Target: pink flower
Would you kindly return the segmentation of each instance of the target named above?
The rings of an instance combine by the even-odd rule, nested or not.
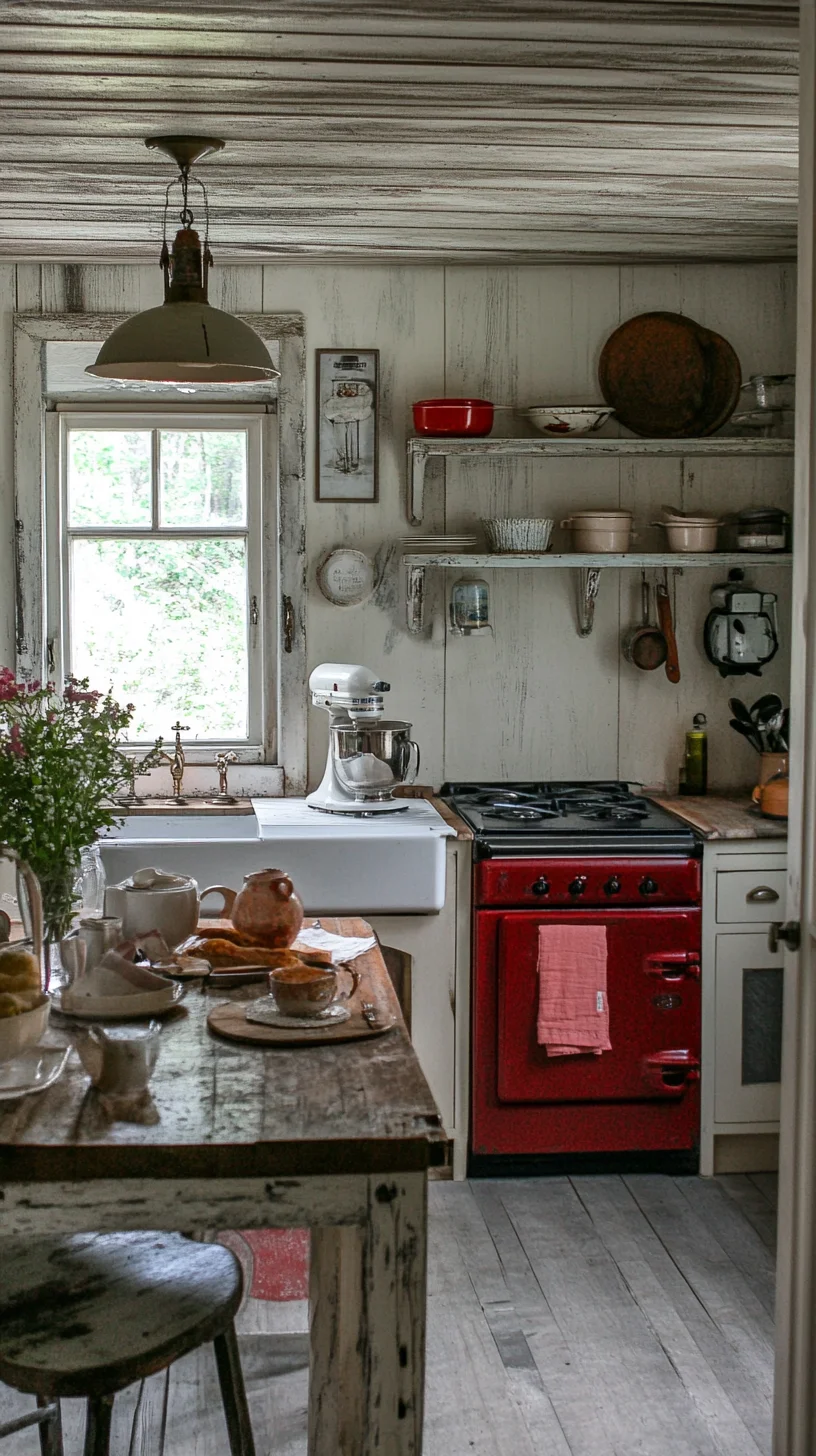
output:
[[[14,674],[10,669],[3,667],[0,671],[0,702],[7,702],[16,700],[25,690],[23,684],[18,684]]]
[[[102,694],[97,691],[81,691],[74,686],[73,682],[70,679],[64,690],[64,699],[71,704],[89,703],[94,704],[101,698]]]
[[[15,723],[11,728],[9,744],[9,751],[18,758],[22,758],[26,757],[26,749],[23,743],[19,724]]]

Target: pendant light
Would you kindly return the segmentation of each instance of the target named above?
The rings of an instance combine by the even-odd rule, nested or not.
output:
[[[137,314],[119,325],[103,344],[94,364],[86,367],[87,374],[116,380],[196,384],[221,384],[261,382],[280,378],[263,341],[253,329],[232,315],[209,305],[207,295],[208,271],[213,262],[209,246],[209,216],[206,190],[198,178],[190,176],[190,170],[200,158],[224,148],[223,140],[206,137],[161,136],[146,139],[146,146],[160,149],[176,161],[180,175],[167,186],[164,215],[164,236],[160,262],[164,277],[164,303]],[[169,251],[166,230],[170,193],[177,185],[181,190],[180,228]],[[189,202],[190,183],[200,187],[204,202],[205,232],[203,248]]]

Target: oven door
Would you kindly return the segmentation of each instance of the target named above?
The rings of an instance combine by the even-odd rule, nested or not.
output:
[[[680,1099],[691,1083],[699,1079],[700,1033],[700,910],[619,910],[536,913],[517,911],[496,916],[496,986],[498,1002],[497,1089],[499,1102],[530,1103]],[[539,929],[540,925],[605,925],[607,936],[607,992],[611,1051],[551,1057],[537,1041]]]

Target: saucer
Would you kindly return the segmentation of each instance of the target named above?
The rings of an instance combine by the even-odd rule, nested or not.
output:
[[[96,1021],[133,1019],[160,1014],[175,1007],[185,996],[187,988],[185,984],[173,981],[158,990],[113,996],[84,997],[71,996],[69,987],[62,989],[52,997],[54,1009],[64,1015],[75,1019]]]
[[[339,1024],[349,1019],[351,1013],[343,1003],[335,1002],[325,1010],[313,1016],[299,1017],[285,1014],[280,1011],[273,993],[248,1004],[246,1008],[246,1020],[252,1022],[278,1027],[297,1029],[310,1029],[322,1026]]]
[[[51,1046],[30,1046],[10,1061],[0,1063],[0,1101],[14,1099],[31,1093],[43,1091],[55,1083],[63,1072],[70,1055],[71,1048]]]

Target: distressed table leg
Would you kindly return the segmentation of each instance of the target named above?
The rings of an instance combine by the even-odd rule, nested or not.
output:
[[[427,1181],[424,1172],[369,1178],[369,1218],[363,1226],[313,1228],[310,1282],[311,1320],[311,1355],[308,1456],[420,1456],[422,1445],[426,1295]]]

